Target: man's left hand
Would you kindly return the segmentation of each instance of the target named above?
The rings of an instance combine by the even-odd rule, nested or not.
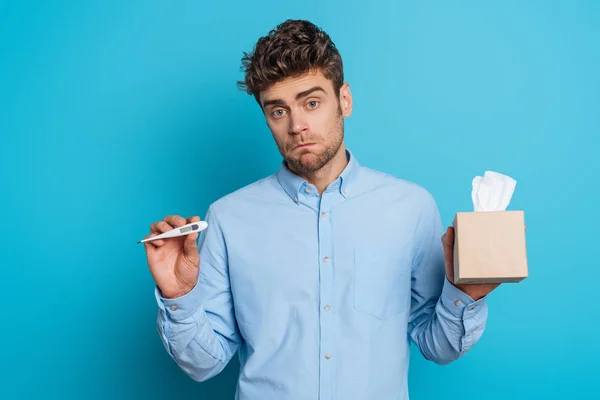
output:
[[[499,283],[465,284],[454,284],[454,227],[451,226],[447,228],[446,232],[442,237],[442,241],[444,249],[444,255],[446,270],[446,275],[449,281],[455,286],[476,301],[484,297],[500,285]]]

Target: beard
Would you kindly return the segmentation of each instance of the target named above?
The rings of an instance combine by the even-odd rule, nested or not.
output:
[[[299,174],[305,174],[312,173],[319,170],[329,163],[336,155],[339,151],[343,142],[344,134],[344,121],[340,111],[333,127],[326,136],[331,140],[325,143],[321,142],[317,136],[314,140],[310,137],[306,138],[305,142],[313,142],[322,144],[324,147],[321,151],[315,152],[309,149],[300,151],[292,156],[289,153],[297,143],[290,143],[287,152],[280,150],[289,169]]]

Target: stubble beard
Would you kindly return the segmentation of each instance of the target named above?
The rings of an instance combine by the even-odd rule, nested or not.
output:
[[[343,117],[340,112],[332,133],[331,131],[329,137],[333,137],[334,141],[329,143],[320,153],[314,153],[309,150],[300,151],[296,156],[292,157],[286,154],[284,159],[289,169],[298,174],[308,174],[313,173],[321,169],[331,161],[338,153],[343,142],[344,134],[344,122]]]

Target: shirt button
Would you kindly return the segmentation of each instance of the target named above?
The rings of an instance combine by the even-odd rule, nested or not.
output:
[[[324,310],[327,311],[329,311],[331,307],[329,305],[325,305],[327,306],[324,306]]]
[[[321,217],[325,218],[327,215],[327,213],[326,212],[322,212],[321,215]]]
[[[345,188],[343,191],[344,194],[348,194],[349,190],[348,188]]]
[[[331,358],[331,354],[330,353],[326,353],[325,356],[326,359],[330,359]]]
[[[174,311],[177,310],[177,306],[176,305],[172,305],[171,307],[170,305],[170,309]]]
[[[312,190],[313,189],[309,186],[308,185],[305,189],[306,192],[311,192]]]
[[[455,303],[456,306],[460,306],[461,305],[461,301],[460,300],[456,300]]]
[[[329,257],[327,256],[326,255],[323,259],[323,260],[326,264],[329,260]]]
[[[474,306],[469,306],[468,309],[470,311],[474,309]]]

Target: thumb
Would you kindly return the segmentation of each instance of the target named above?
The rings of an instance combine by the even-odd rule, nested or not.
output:
[[[445,234],[443,235],[442,239],[445,265],[446,275],[450,282],[453,282],[454,268],[454,253],[453,255],[454,247],[454,227],[448,227]]]
[[[197,245],[196,240],[198,237],[198,233],[196,232],[194,233],[186,236],[186,238],[184,242],[184,252],[185,256],[190,258],[195,257],[197,257],[198,253],[198,249]]]

